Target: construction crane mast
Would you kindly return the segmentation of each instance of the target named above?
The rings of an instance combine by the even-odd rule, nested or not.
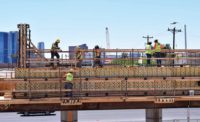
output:
[[[110,43],[109,36],[109,32],[108,27],[104,28],[106,29],[106,45],[107,47],[105,48],[110,49]]]

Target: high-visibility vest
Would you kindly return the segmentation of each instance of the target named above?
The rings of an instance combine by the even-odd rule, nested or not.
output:
[[[80,51],[79,50],[76,54],[76,58],[81,60],[82,58],[83,60],[82,52]]]
[[[146,46],[146,50],[145,53],[148,54],[152,54],[152,49],[151,45],[147,44]]]
[[[66,77],[66,81],[71,81],[69,82],[73,81],[73,74],[71,73],[67,73]]]
[[[161,52],[161,47],[160,43],[156,43],[156,46],[154,51],[157,52]]]
[[[55,42],[55,43],[52,44],[51,50],[59,49],[58,45],[59,44]]]

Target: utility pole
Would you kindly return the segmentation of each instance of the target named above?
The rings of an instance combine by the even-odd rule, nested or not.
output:
[[[145,36],[142,37],[147,39],[147,44],[152,37],[153,39],[153,35],[151,38],[148,34],[145,38]]]
[[[173,36],[173,51],[175,48],[175,36],[176,32],[181,32],[181,29],[176,29],[176,27],[172,28],[174,29],[169,29],[168,27],[168,31],[172,32]],[[172,22],[174,23],[170,23],[173,25],[177,24],[179,22]],[[174,66],[175,63],[173,59],[172,63]]]
[[[176,29],[176,27],[175,27],[172,29],[167,28],[169,29],[167,30],[173,33],[173,49],[175,49],[175,36],[176,32],[181,32],[181,29]]]
[[[186,25],[184,25],[185,38],[185,49],[187,49],[187,34]]]

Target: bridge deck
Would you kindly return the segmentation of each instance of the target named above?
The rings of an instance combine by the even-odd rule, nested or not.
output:
[[[106,67],[102,68],[86,68],[76,69],[75,76],[73,83],[73,97],[71,101],[63,97],[66,92],[72,91],[69,89],[64,89],[64,78],[62,78],[63,75],[68,69],[39,69],[35,68],[31,69],[16,69],[15,73],[16,79],[0,79],[0,95],[4,96],[6,100],[0,100],[0,111],[26,111],[55,110],[83,110],[116,109],[152,108],[187,107],[200,107],[200,67]],[[195,94],[189,97],[191,89]],[[8,100],[9,96],[11,100]]]
[[[79,101],[73,101],[70,103],[64,103],[65,99],[60,100],[60,98],[51,98],[31,99],[33,100],[25,99],[1,100],[0,103],[0,111],[37,111],[52,110],[56,111],[57,110],[90,110],[117,109],[134,109],[155,108],[162,108],[183,107],[188,107],[188,105],[191,107],[200,107],[200,96],[177,96],[172,99],[172,97],[156,97],[150,96],[152,97],[88,97],[79,99]],[[160,103],[156,102],[159,98],[161,101]],[[169,100],[174,100],[172,101]]]

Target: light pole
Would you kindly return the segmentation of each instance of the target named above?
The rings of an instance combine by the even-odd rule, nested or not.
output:
[[[186,23],[184,26],[184,30],[185,34],[184,32],[185,42],[185,49],[187,49],[187,32]]]

